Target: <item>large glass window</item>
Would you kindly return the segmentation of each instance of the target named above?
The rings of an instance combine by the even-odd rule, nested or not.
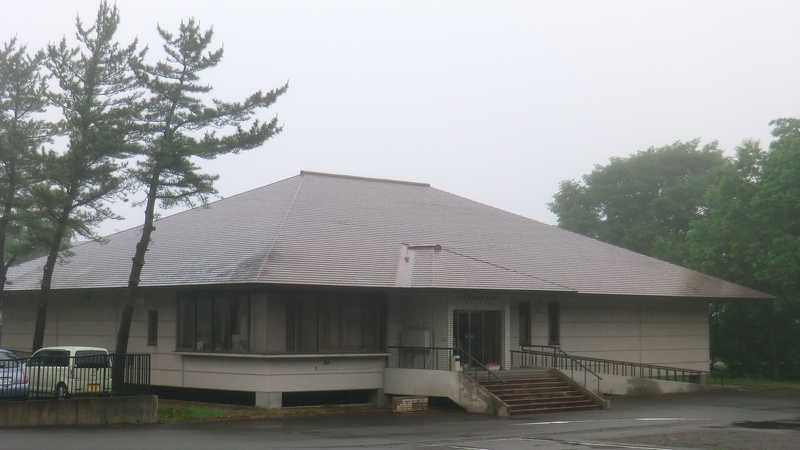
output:
[[[286,307],[287,329],[286,351],[290,353],[357,353],[382,351],[383,341],[384,305],[380,298],[369,296],[363,296],[324,294],[289,295],[282,300]],[[273,296],[272,301],[282,301]]]
[[[519,304],[519,346],[529,346],[531,343],[531,311],[529,302],[523,302]]]
[[[200,293],[183,294],[178,301],[178,349],[183,350],[203,352],[231,352],[236,353],[249,352],[250,303],[248,294],[233,293],[229,292],[217,293],[204,292]]]
[[[557,346],[561,344],[560,315],[560,304],[557,302],[550,302],[547,307],[548,317],[548,344],[552,346]]]

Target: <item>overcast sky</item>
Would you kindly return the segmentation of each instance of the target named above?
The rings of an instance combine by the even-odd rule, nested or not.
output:
[[[281,135],[258,150],[205,163],[202,167],[221,176],[217,189],[227,196],[308,170],[428,182],[433,186],[549,223],[555,223],[546,206],[562,179],[575,178],[613,157],[678,140],[718,140],[729,149],[745,138],[769,139],[769,119],[800,115],[800,56],[800,3],[789,1],[521,1],[370,1],[118,0],[122,16],[121,35],[124,40],[134,37],[157,48],[156,23],[174,30],[182,18],[192,16],[215,29],[217,42],[225,47],[225,59],[209,76],[218,98],[237,100],[257,89],[270,89],[288,80],[291,88],[272,109],[286,127]],[[91,22],[98,2],[94,0],[4,1],[0,24],[0,41],[15,35],[35,48],[73,32],[76,13]],[[141,223],[141,210],[118,206],[126,220],[103,225],[106,234]]]

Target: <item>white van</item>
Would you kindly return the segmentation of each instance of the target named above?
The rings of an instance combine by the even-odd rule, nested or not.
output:
[[[111,393],[111,359],[107,350],[103,348],[95,347],[62,346],[41,348],[32,355],[26,368],[27,372],[30,392],[32,396],[55,396],[59,398],[65,398],[72,395],[97,394]]]

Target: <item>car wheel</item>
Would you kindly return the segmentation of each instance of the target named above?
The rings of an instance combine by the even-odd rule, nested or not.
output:
[[[65,399],[68,397],[68,393],[66,388],[67,387],[62,384],[61,384],[56,387],[56,397],[59,399]]]

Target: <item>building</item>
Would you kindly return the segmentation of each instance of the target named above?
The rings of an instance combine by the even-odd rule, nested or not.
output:
[[[424,184],[308,172],[159,220],[142,278],[143,298],[137,306],[129,350],[152,353],[152,384],[165,386],[254,392],[257,405],[280,406],[298,392],[361,392],[449,396],[441,383],[461,383],[462,375],[453,366],[454,354],[462,357],[458,366],[470,366],[465,354],[478,366],[512,372],[517,352],[551,345],[583,361],[620,361],[640,370],[657,366],[703,372],[709,368],[708,306],[712,300],[767,299],[762,293],[463,198]],[[109,235],[103,243],[89,242],[76,245],[56,270],[44,344],[113,347],[133,250],[141,230],[137,228]],[[33,260],[11,269],[2,346],[30,349],[42,260]],[[605,379],[600,391],[626,391]],[[403,369],[446,378],[439,379],[411,376]]]

